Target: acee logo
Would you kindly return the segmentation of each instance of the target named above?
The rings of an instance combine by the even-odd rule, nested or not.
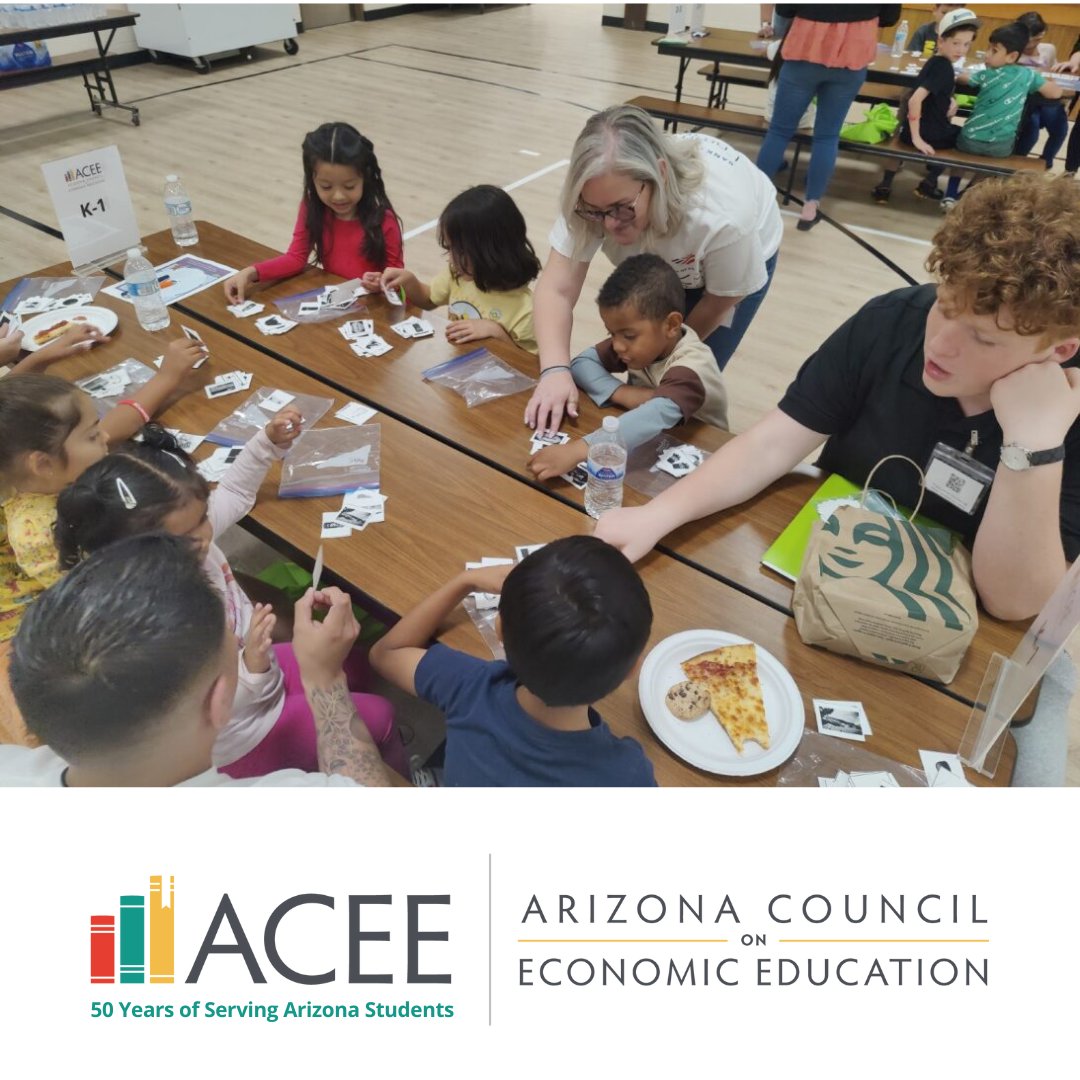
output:
[[[102,166],[100,162],[95,162],[68,170],[64,175],[65,181],[69,183],[79,179],[83,179],[101,175],[103,171]]]
[[[238,954],[243,958],[253,983],[267,982],[248,937],[228,894],[223,894],[185,982],[197,984],[208,958],[214,954]],[[282,920],[294,909],[309,904],[335,909],[335,898],[324,894],[306,893],[293,896],[283,901],[271,912],[264,927],[263,944],[267,961],[280,976],[291,982],[307,985],[317,985],[336,981],[336,968],[315,974],[298,971],[283,959],[277,946],[277,933]],[[387,984],[394,982],[392,974],[361,972],[360,967],[360,943],[367,941],[390,942],[390,931],[366,931],[360,929],[361,908],[368,905],[392,905],[392,894],[348,895],[348,983]],[[449,973],[422,973],[419,969],[419,946],[421,942],[449,941],[448,931],[419,930],[419,910],[422,905],[450,905],[450,894],[417,895],[407,894],[407,984],[448,984],[452,981]],[[228,923],[234,940],[230,943],[218,943],[216,939],[224,921]]]

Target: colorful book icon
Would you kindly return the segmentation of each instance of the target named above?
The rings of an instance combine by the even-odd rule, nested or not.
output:
[[[145,897],[137,895],[121,895],[120,900],[120,983],[144,983],[146,978],[145,919]]]
[[[150,877],[149,940],[149,983],[172,983],[174,979],[174,878],[170,876],[166,879],[159,874]]]
[[[113,984],[115,980],[115,917],[111,915],[91,915],[90,920],[91,982]]]

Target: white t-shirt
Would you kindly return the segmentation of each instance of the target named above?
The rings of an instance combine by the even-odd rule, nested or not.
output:
[[[62,787],[62,776],[68,764],[47,746],[33,749],[9,745],[0,745],[0,787]],[[245,779],[234,779],[213,769],[209,769],[174,786],[181,787],[254,786],[305,787],[358,786],[351,778],[335,774],[309,773],[294,769],[280,770],[261,777]]]
[[[661,256],[673,267],[685,289],[703,288],[712,295],[742,297],[756,292],[767,283],[766,261],[779,250],[783,229],[774,185],[749,159],[720,139],[698,134],[685,134],[675,138],[696,140],[706,174],[678,231],[670,236],[656,237],[645,247],[640,242],[619,246],[607,235],[594,237],[576,258],[588,263],[601,247],[613,264],[645,251]],[[550,247],[568,258],[575,259],[573,242],[565,219],[560,214],[549,235]]]

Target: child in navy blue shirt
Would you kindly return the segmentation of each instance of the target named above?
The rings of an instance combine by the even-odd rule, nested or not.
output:
[[[532,553],[514,568],[496,567],[463,572],[401,619],[370,651],[371,665],[390,682],[438,706],[446,715],[447,729],[444,780],[447,786],[656,786],[652,767],[639,742],[615,736],[591,706],[622,684],[638,662],[650,634],[652,615],[648,592],[631,564],[619,551],[594,537],[576,536],[555,541]],[[427,646],[449,613],[471,592],[500,593],[499,620],[507,661],[484,661],[439,644]]]

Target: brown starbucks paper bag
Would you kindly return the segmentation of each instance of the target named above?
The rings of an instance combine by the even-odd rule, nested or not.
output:
[[[865,485],[860,506],[840,506],[826,522],[815,525],[794,592],[793,607],[798,630],[805,643],[947,683],[953,679],[978,626],[975,591],[972,582],[970,556],[958,543],[948,552],[940,538],[912,521],[919,506],[908,519],[864,508],[873,470]]]

